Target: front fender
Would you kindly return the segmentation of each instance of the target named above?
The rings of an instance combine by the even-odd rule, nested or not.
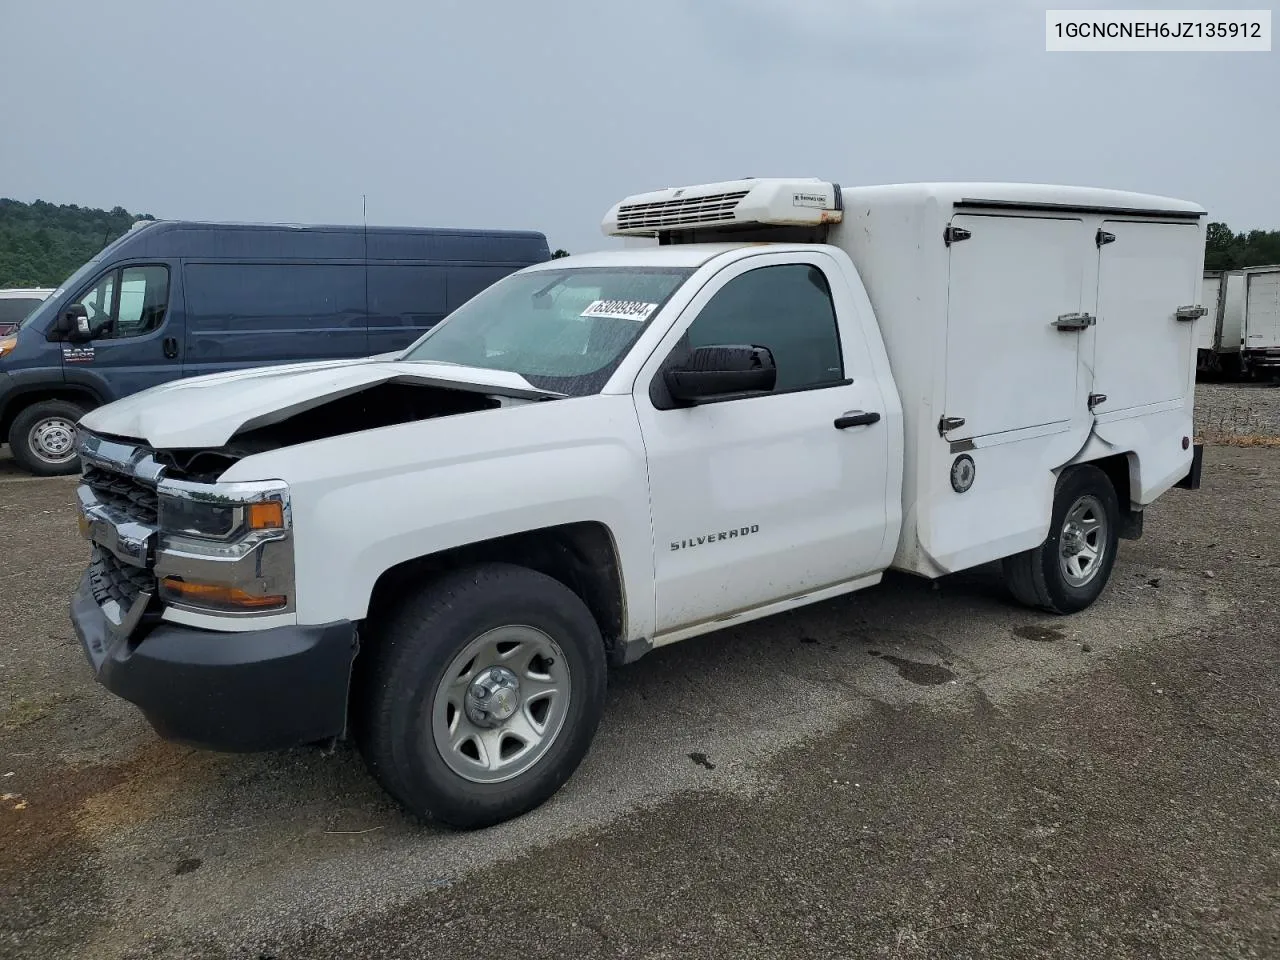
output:
[[[598,396],[529,404],[395,426],[333,438],[246,458],[221,479],[283,477],[291,486],[296,554],[298,622],[325,623],[340,619],[359,620],[366,615],[374,586],[383,572],[408,560],[507,535],[568,523],[597,522],[608,528],[616,546],[627,614],[624,636],[629,640],[652,635],[654,617],[653,554],[645,459],[633,403],[629,396]]]

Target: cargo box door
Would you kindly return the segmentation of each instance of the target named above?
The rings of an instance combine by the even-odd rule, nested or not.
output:
[[[1196,317],[1179,319],[1179,308],[1196,306],[1203,272],[1203,242],[1199,225],[1191,223],[1157,223],[1104,221],[1101,230],[1115,238],[1098,247],[1098,290],[1093,391],[1106,397],[1093,411],[1099,415],[1183,399],[1194,377]]]
[[[1054,324],[1059,316],[1080,313],[1085,256],[1092,249],[1080,220],[962,215],[952,218],[949,275],[945,418],[965,421],[946,433],[948,439],[973,438],[1060,423],[1065,430],[1076,408],[1079,354],[1083,333],[1060,331]]]
[[[1265,350],[1274,351],[1280,347],[1280,270],[1247,275],[1247,302],[1245,316],[1245,339],[1244,346],[1246,350]]]
[[[1207,311],[1205,316],[1196,321],[1196,349],[1212,350],[1214,343],[1217,324],[1221,306],[1222,282],[1220,276],[1204,277],[1200,301]]]

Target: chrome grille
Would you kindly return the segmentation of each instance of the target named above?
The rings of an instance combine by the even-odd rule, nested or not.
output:
[[[747,190],[622,205],[617,215],[617,225],[619,229],[669,228],[707,223],[732,221],[734,211],[741,199],[747,195]]]
[[[99,500],[135,521],[152,526],[158,523],[158,500],[156,490],[138,478],[108,471],[98,467],[86,466],[81,481],[92,490]]]
[[[94,543],[89,571],[91,586],[95,600],[102,606],[113,600],[126,612],[142,592],[155,592],[155,579],[148,571],[122,563],[108,551]]]

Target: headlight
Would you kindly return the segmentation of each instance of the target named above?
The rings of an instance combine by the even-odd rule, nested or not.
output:
[[[293,555],[288,487],[282,482],[207,484],[163,480],[157,485],[160,540],[156,569],[162,599],[175,606],[207,612],[249,614],[290,609],[293,591]]]
[[[0,359],[9,353],[16,349],[18,342],[17,337],[7,337],[0,340]]]
[[[160,531],[179,536],[190,536],[202,540],[236,540],[254,532],[285,531],[284,487],[265,484],[227,485],[228,494],[213,485],[197,484],[179,484],[171,480],[160,482]],[[252,486],[253,490],[233,490],[234,486]]]

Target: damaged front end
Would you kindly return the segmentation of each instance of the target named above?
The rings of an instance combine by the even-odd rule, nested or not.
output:
[[[210,484],[241,459],[261,453],[358,432],[491,409],[528,400],[488,394],[475,389],[463,389],[397,380],[391,380],[272,416],[259,417],[231,437],[226,443],[215,447],[179,447],[155,451],[156,458],[169,476]]]
[[[279,376],[257,372],[192,389],[177,385],[94,410],[79,423],[77,444],[84,472],[77,490],[80,530],[91,546],[91,560],[71,601],[71,619],[98,680],[114,693],[138,705],[162,737],[227,750],[277,749],[343,735],[351,667],[358,647],[355,622],[300,623],[297,600],[293,489],[277,475],[230,481],[222,479],[235,464],[256,454],[366,431],[554,398],[554,394],[490,383],[442,382],[441,377],[407,371],[397,364],[373,364]]]

